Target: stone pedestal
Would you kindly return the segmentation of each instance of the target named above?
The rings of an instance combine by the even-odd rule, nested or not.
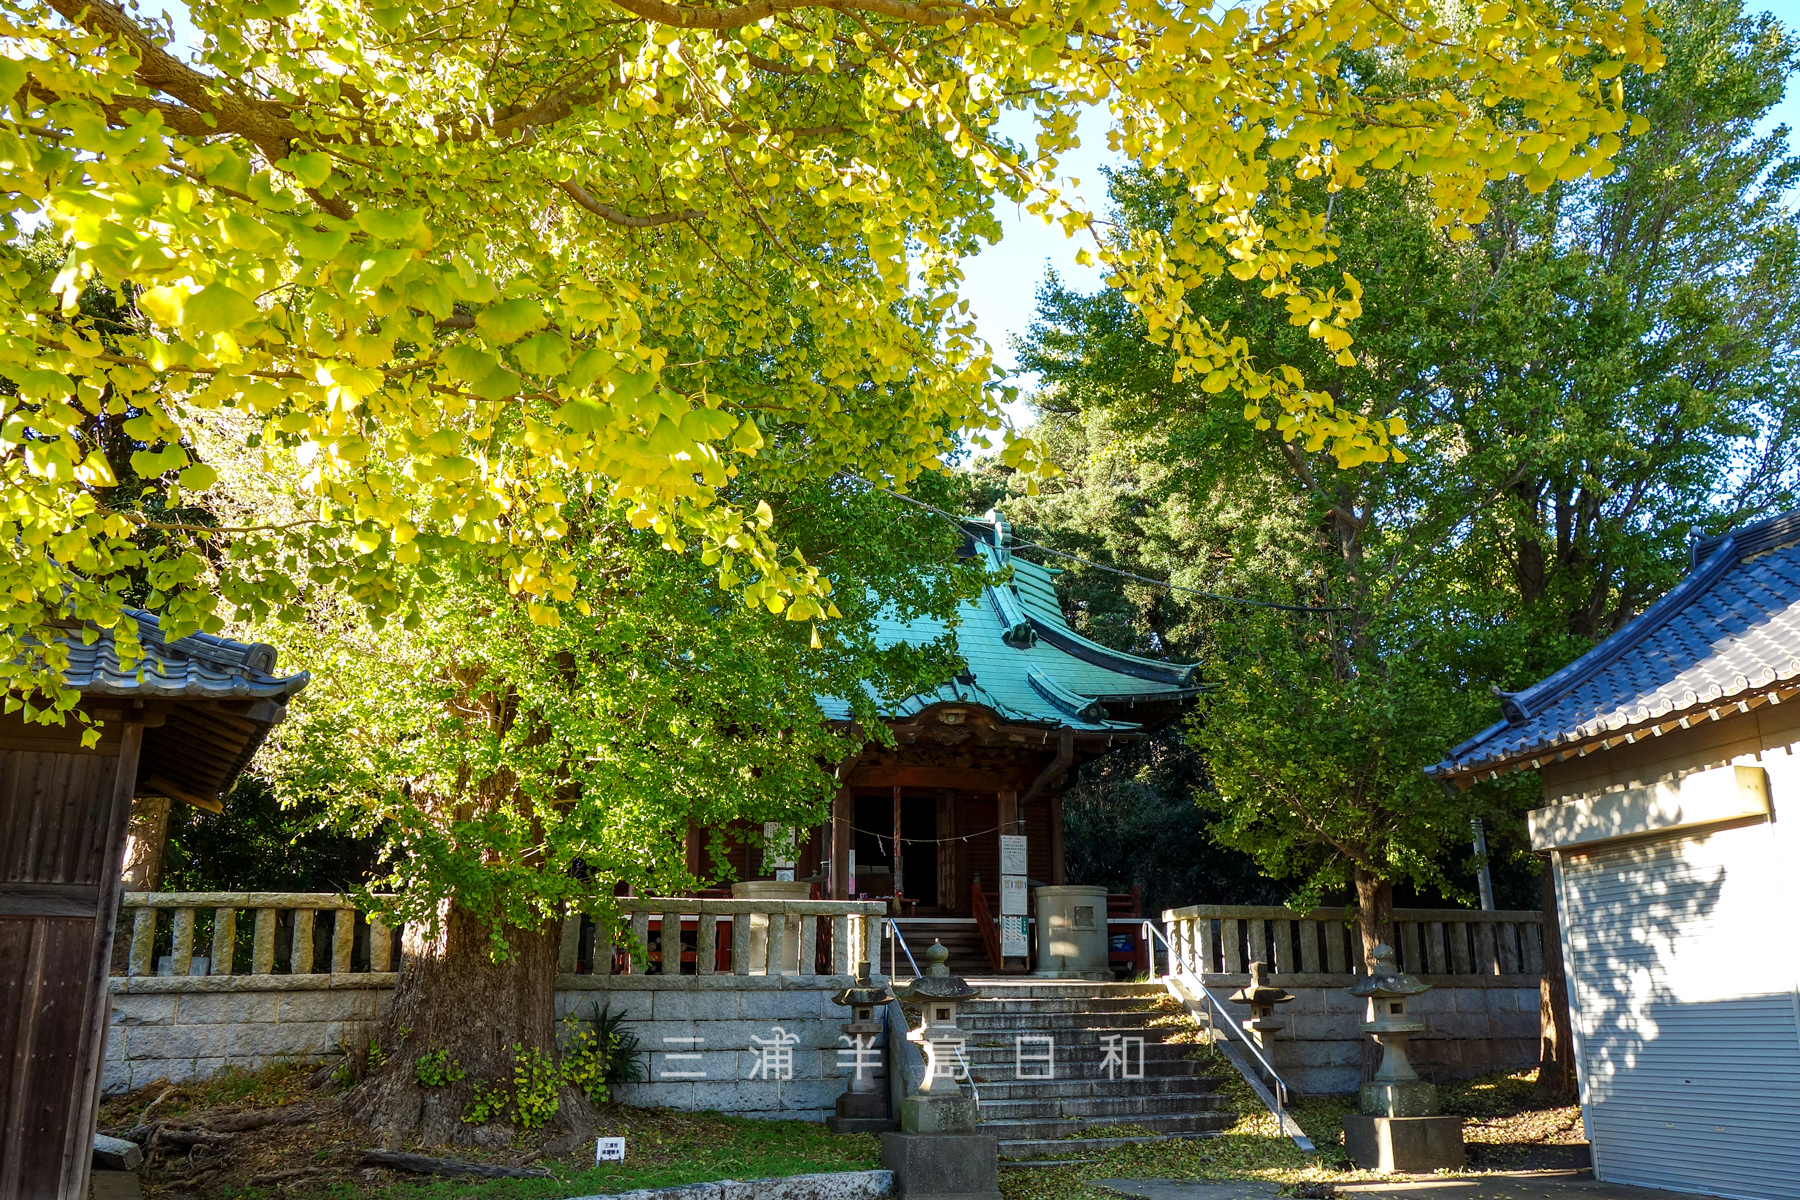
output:
[[[1361,1026],[1382,1047],[1383,1059],[1372,1080],[1361,1085],[1361,1113],[1344,1118],[1346,1152],[1362,1169],[1386,1172],[1420,1173],[1463,1166],[1465,1162],[1461,1117],[1439,1115],[1436,1087],[1418,1077],[1406,1056],[1409,1038],[1426,1030],[1423,1022],[1408,1012],[1408,1001],[1431,989],[1429,985],[1396,967],[1392,948],[1379,944],[1372,950],[1372,971],[1347,989],[1368,1002],[1368,1020]]]
[[[1361,1112],[1366,1115],[1400,1118],[1433,1116],[1438,1114],[1436,1090],[1433,1084],[1417,1079],[1410,1081],[1362,1083],[1360,1091]]]
[[[932,1135],[973,1134],[977,1118],[973,1097],[956,1091],[945,1092],[941,1090],[930,1094],[917,1093],[902,1099],[900,1119],[901,1132]]]
[[[1344,1117],[1345,1148],[1350,1158],[1361,1168],[1383,1172],[1422,1173],[1463,1167],[1467,1161],[1462,1134],[1463,1118],[1452,1116],[1385,1117],[1366,1114],[1355,1114]]]
[[[895,1195],[900,1200],[1001,1200],[997,1179],[997,1139],[984,1134],[882,1133],[881,1167],[893,1171]]]
[[[826,1119],[827,1126],[832,1132],[841,1134],[858,1133],[879,1133],[891,1131],[893,1123],[887,1115],[887,1104],[885,1096],[878,1094],[845,1092],[836,1099],[834,1114]]]

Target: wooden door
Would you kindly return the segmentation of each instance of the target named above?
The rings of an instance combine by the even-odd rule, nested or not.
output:
[[[143,726],[115,722],[98,748],[82,750],[76,729],[30,726],[12,717],[0,725],[0,1200],[85,1200],[108,1014],[107,976],[118,904],[124,846]]]

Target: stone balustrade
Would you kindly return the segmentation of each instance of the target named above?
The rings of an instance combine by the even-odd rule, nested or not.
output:
[[[1293,995],[1276,1013],[1282,1028],[1264,1044],[1274,1068],[1300,1094],[1353,1094],[1359,1085],[1366,1038],[1361,1030],[1367,1004],[1345,990],[1363,973],[1361,937],[1353,910],[1322,910],[1306,913],[1270,906],[1199,905],[1164,911],[1164,934],[1181,971],[1195,973],[1222,1001],[1216,1020],[1240,1022],[1251,1015],[1248,1006],[1223,1001],[1226,990],[1249,983],[1248,963],[1262,961],[1272,968],[1266,980]],[[1414,1065],[1432,1082],[1447,1082],[1493,1071],[1523,1069],[1537,1062],[1542,918],[1539,912],[1400,909],[1395,911],[1395,949],[1402,968],[1431,982],[1434,988],[1414,1004],[1413,1011],[1426,1019],[1429,1030],[1412,1041]],[[1160,974],[1170,970],[1159,944],[1156,968]]]
[[[1164,934],[1177,959],[1211,984],[1246,982],[1249,962],[1267,962],[1281,986],[1343,987],[1363,972],[1361,941],[1353,910],[1320,910],[1303,914],[1276,906],[1198,905],[1164,911]],[[1542,966],[1542,914],[1534,911],[1396,909],[1395,914],[1395,948],[1400,968],[1419,976],[1479,986],[1482,981],[1520,986],[1534,984]]]
[[[223,892],[215,893],[127,893],[122,894],[123,926],[129,926],[124,976],[337,975],[392,972],[397,964],[396,941],[398,933],[378,921],[360,918],[352,898],[336,894]],[[204,930],[207,936],[196,949],[196,930]],[[204,959],[204,970],[195,971],[196,959]],[[250,937],[240,936],[248,921]]]
[[[885,902],[657,897],[623,897],[614,902],[626,920],[620,937],[604,936],[592,918],[578,913],[563,921],[559,970],[564,975],[638,976],[671,975],[718,976],[725,986],[734,975],[848,976],[861,958],[879,967]],[[398,930],[360,915],[352,898],[331,893],[126,893],[121,900],[128,939],[122,974],[126,977],[172,976],[385,974],[398,968]],[[679,930],[679,962],[665,962],[665,931]]]
[[[604,939],[590,916],[571,916],[564,922],[559,966],[564,975],[686,975],[716,978],[719,984],[730,987],[733,977],[770,975],[843,977],[854,973],[856,961],[867,960],[879,971],[885,902],[757,899],[621,898],[615,902],[627,918],[628,939]],[[678,931],[679,956],[672,954],[671,931]]]

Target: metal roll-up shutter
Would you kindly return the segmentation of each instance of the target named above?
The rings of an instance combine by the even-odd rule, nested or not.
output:
[[[1800,1019],[1795,996],[1796,951],[1779,895],[1779,867],[1767,824],[1605,849],[1565,858],[1563,889],[1585,1101],[1597,1175],[1603,1180],[1751,1200],[1800,1200]]]

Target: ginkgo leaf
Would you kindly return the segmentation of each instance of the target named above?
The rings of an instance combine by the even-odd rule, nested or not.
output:
[[[637,401],[649,393],[656,383],[656,377],[651,373],[646,371],[609,373],[607,378],[612,387],[612,397],[615,401],[628,404]]]
[[[221,283],[212,283],[187,299],[180,325],[208,334],[233,333],[260,315],[256,306],[249,297]]]
[[[560,406],[555,413],[556,418],[578,433],[588,434],[601,433],[611,426],[611,412],[601,405],[584,398],[576,398]]]
[[[691,449],[693,445],[692,439],[684,437],[678,426],[666,416],[659,416],[647,439],[646,446],[650,453],[660,455],[672,455]]]
[[[546,320],[541,303],[534,298],[524,297],[494,305],[484,310],[476,316],[476,326],[483,332],[501,340],[512,341],[544,325]]]
[[[717,410],[695,408],[683,415],[679,424],[680,433],[692,442],[719,440],[731,433],[738,425],[737,419],[728,414]]]
[[[185,450],[178,446],[166,446],[156,451],[142,450],[133,452],[130,457],[130,464],[134,473],[145,479],[155,478],[168,472],[178,470],[188,464],[189,457]]]
[[[552,332],[544,332],[535,335],[517,344],[513,351],[520,365],[527,371],[535,375],[550,376],[560,374],[568,364],[569,349],[567,341],[559,334]]]
[[[178,482],[185,492],[204,492],[218,482],[218,472],[212,467],[204,464],[196,463],[182,470],[178,478]]]
[[[170,328],[178,327],[182,321],[185,308],[190,292],[182,287],[163,285],[149,288],[139,293],[135,299],[136,307],[160,325]]]

